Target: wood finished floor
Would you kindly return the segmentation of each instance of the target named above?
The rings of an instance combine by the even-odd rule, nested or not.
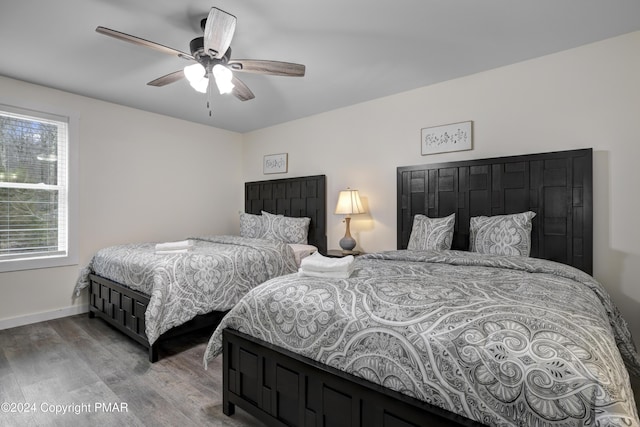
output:
[[[87,315],[79,315],[0,331],[0,403],[6,402],[18,405],[28,404],[33,411],[28,413],[9,413],[0,410],[0,426],[181,426],[265,426],[237,407],[235,416],[227,417],[222,412],[222,396],[221,357],[216,358],[206,371],[202,364],[202,358],[211,330],[166,342],[160,347],[160,360],[153,364],[149,363],[147,350],[111,327],[99,319],[89,319]],[[72,409],[72,413],[55,415],[55,405]],[[113,404],[118,404],[117,408],[127,411],[115,412]]]

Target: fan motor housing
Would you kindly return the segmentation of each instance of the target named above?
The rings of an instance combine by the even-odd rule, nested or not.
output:
[[[190,45],[190,50],[192,55],[196,57],[196,54],[201,54],[204,50],[204,37],[198,37],[191,40]]]
[[[190,49],[191,53],[195,58],[199,58],[205,56],[204,47],[204,37],[198,37],[191,40],[190,45]],[[231,55],[231,47],[229,47],[222,58],[221,57],[220,62],[224,62],[226,63],[229,59]]]

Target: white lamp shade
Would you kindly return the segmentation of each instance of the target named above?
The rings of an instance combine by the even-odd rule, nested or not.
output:
[[[343,214],[348,215],[366,213],[362,205],[358,191],[358,190],[347,189],[340,192],[339,195],[337,205],[335,210],[335,214]]]
[[[184,73],[191,86],[197,91],[202,93],[206,93],[209,81],[206,76],[206,70],[201,64],[197,63],[184,67]]]
[[[218,89],[221,94],[231,93],[235,85],[232,82],[233,75],[232,71],[228,68],[220,64],[216,64],[213,68],[212,72],[213,72]]]
[[[199,63],[196,63],[191,65],[185,66],[183,70],[186,78],[190,82],[197,82],[205,76],[206,72],[205,68]]]
[[[200,81],[192,82],[189,84],[197,91],[201,93],[206,93],[207,91],[208,86],[209,82],[209,78],[204,77],[199,80]]]

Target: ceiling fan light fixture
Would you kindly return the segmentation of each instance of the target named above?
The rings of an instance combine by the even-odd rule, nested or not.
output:
[[[230,45],[234,35],[237,20],[235,16],[216,8],[211,8],[208,16],[200,22],[204,35],[193,38],[189,45],[191,54],[184,52],[132,35],[100,26],[95,28],[98,33],[186,60],[197,62],[188,66],[150,81],[147,85],[157,87],[164,86],[185,78],[196,91],[207,94],[210,100],[213,87],[211,79],[215,79],[220,94],[230,93],[241,101],[254,100],[255,96],[245,83],[233,74],[233,71],[282,76],[305,76],[305,65],[279,61],[246,59],[240,60],[231,60],[231,49]]]
[[[199,62],[194,64],[190,65],[184,67],[184,74],[187,79],[190,83],[196,82],[200,80],[205,76],[206,72],[205,68]]]
[[[196,63],[184,67],[184,74],[187,79],[192,87],[197,91],[201,93],[206,93],[208,85],[208,80],[205,76],[206,72],[205,68],[200,63]]]
[[[231,93],[235,86],[232,82],[233,76],[232,71],[228,68],[219,64],[217,64],[213,67],[212,72],[215,78],[216,84],[221,95],[222,94]]]
[[[204,77],[199,80],[195,82],[190,82],[190,85],[197,91],[201,93],[207,93],[208,83],[209,85],[209,79],[205,77]]]

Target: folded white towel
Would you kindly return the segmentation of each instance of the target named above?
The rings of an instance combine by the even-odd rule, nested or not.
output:
[[[187,250],[193,248],[193,242],[190,240],[184,240],[182,241],[169,242],[163,243],[159,243],[155,245],[155,251],[181,250],[185,249]]]
[[[301,276],[316,277],[333,278],[344,279],[349,278],[352,273],[353,269],[350,269],[346,271],[340,271],[320,272],[316,271],[304,270],[303,268],[299,268],[298,273]]]
[[[155,254],[170,254],[183,253],[187,253],[191,250],[186,248],[185,249],[181,249],[165,250],[157,250],[156,249]]]
[[[300,266],[302,270],[306,271],[323,272],[347,272],[351,267],[354,261],[353,255],[349,255],[341,258],[332,258],[323,256],[318,252],[313,253],[313,254],[302,259]]]

